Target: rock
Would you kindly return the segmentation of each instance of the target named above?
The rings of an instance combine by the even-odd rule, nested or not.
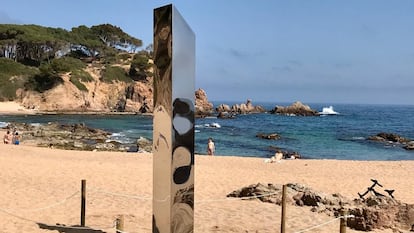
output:
[[[216,110],[218,113],[227,112],[232,112],[232,110],[229,105],[225,104],[220,104],[216,109]]]
[[[230,112],[219,112],[218,116],[216,117],[223,119],[230,119],[235,118],[235,114]]]
[[[409,150],[414,150],[414,141],[411,141],[407,143],[404,147],[404,149]]]
[[[287,194],[286,198],[287,202],[299,206],[311,206],[310,211],[318,213],[324,213],[330,216],[334,216],[338,217],[342,209],[348,209],[348,214],[356,216],[351,218],[347,218],[347,226],[355,230],[368,231],[386,228],[392,229],[397,232],[405,232],[411,229],[414,221],[414,204],[405,204],[390,197],[382,196],[372,196],[363,200],[357,199],[352,201],[339,194],[328,195],[314,190],[302,184],[295,184],[289,183],[287,186]],[[249,197],[253,198],[256,197],[261,201],[281,205],[281,200],[282,186],[271,184],[264,185],[259,183],[255,185],[251,185],[235,191],[227,195],[229,197],[240,197],[238,198]]]
[[[400,143],[405,143],[410,142],[410,140],[399,135],[398,134],[381,132],[376,135],[368,137],[368,140],[379,141],[384,141]]]
[[[195,113],[196,117],[200,117],[209,116],[212,114],[213,110],[213,104],[209,102],[205,91],[203,89],[199,89],[195,91]]]
[[[290,106],[285,107],[281,106],[277,106],[270,112],[273,114],[287,115],[298,116],[315,116],[319,115],[317,111],[312,109],[307,105],[302,104],[302,103],[298,101],[296,102],[295,102]]]
[[[216,110],[218,113],[225,112],[230,112],[234,114],[243,114],[258,113],[262,113],[267,111],[261,106],[255,106],[253,105],[251,100],[249,98],[245,103],[232,105],[231,107],[225,104],[220,104],[216,109]]]
[[[405,138],[397,134],[381,132],[376,135],[371,136],[367,138],[367,140],[391,144],[395,146],[402,146],[404,149],[409,150],[414,150],[414,142],[407,138]]]
[[[143,150],[147,152],[151,152],[152,150],[152,142],[148,139],[143,137],[139,137],[137,140],[137,144],[138,150]]]
[[[280,139],[280,135],[279,135],[276,133],[267,134],[261,133],[259,133],[255,136],[263,139],[276,140]]]

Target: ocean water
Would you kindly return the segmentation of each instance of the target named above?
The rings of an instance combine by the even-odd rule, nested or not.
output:
[[[216,147],[216,154],[228,156],[239,156],[268,158],[274,154],[274,147],[289,151],[296,151],[305,158],[314,159],[377,160],[414,160],[414,151],[408,151],[396,144],[372,142],[365,139],[370,136],[382,132],[395,133],[407,138],[414,140],[414,106],[386,105],[325,104],[309,104],[311,108],[320,111],[325,107],[332,105],[334,109],[339,115],[320,116],[314,117],[283,116],[266,113],[256,114],[239,115],[234,119],[217,119],[215,116],[196,120],[195,130],[196,154],[206,154],[207,138],[213,137]],[[0,128],[11,121],[31,123],[37,123],[58,122],[67,124],[74,123],[84,123],[90,127],[103,129],[112,133],[112,139],[129,144],[133,143],[141,136],[152,139],[152,117],[137,115],[104,115],[100,116],[94,115],[46,115],[24,116],[8,116],[0,115]],[[255,137],[259,133],[277,133],[282,137],[278,140],[268,140]],[[277,104],[269,103],[253,103],[257,105],[261,105],[270,111]],[[280,103],[285,106],[290,103]]]

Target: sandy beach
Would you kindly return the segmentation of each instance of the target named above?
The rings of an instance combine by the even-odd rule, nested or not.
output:
[[[125,221],[124,232],[151,232],[152,200],[152,154],[135,153],[69,151],[23,145],[19,146],[0,144],[0,227],[0,233],[29,232],[58,232],[56,224],[71,226],[80,224],[80,194],[81,180],[86,179],[86,226],[99,231],[93,232],[114,232],[114,219],[123,214]],[[280,226],[281,207],[274,204],[264,203],[257,200],[229,200],[225,196],[233,191],[252,184],[263,183],[281,184],[300,183],[327,194],[338,193],[352,199],[357,198],[357,192],[363,192],[371,183],[370,178],[378,179],[383,186],[396,190],[394,194],[395,198],[406,203],[414,204],[414,161],[377,162],[369,161],[309,160],[284,160],[280,163],[265,163],[261,158],[244,158],[229,156],[205,156],[197,155],[195,177],[195,232],[279,232]],[[286,228],[287,232],[299,232],[312,226],[335,219],[322,213],[311,212],[309,207],[299,207],[288,204]],[[312,232],[339,232],[339,220],[310,231]],[[381,229],[372,232],[391,233],[392,229]],[[348,232],[359,232],[348,228]]]
[[[37,112],[37,110],[33,109],[28,109],[23,106],[19,103],[14,101],[9,101],[7,102],[0,102],[0,114],[9,115],[27,115],[36,114]]]

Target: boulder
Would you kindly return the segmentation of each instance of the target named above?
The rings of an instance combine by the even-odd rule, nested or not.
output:
[[[404,149],[409,150],[414,150],[414,141],[411,141],[407,143],[404,147]]]
[[[285,106],[277,106],[270,112],[273,114],[287,115],[296,116],[316,116],[320,114],[315,110],[311,109],[310,106],[304,104],[298,101],[296,103],[295,101],[292,105],[284,107]]]
[[[368,140],[379,141],[383,141],[401,143],[405,143],[410,142],[410,140],[399,135],[398,134],[381,132],[376,135],[368,137]]]
[[[251,99],[247,99],[246,103],[236,104],[232,105],[231,107],[228,105],[224,104],[220,104],[216,109],[216,110],[218,113],[223,112],[231,112],[235,114],[241,114],[258,113],[262,113],[267,111],[261,106],[254,106],[252,103]]]
[[[347,218],[347,226],[355,230],[368,231],[387,228],[397,232],[405,232],[413,228],[414,218],[414,204],[407,204],[386,196],[371,196],[363,200],[359,199],[350,200],[339,194],[326,194],[316,191],[311,188],[301,184],[289,183],[287,186],[286,199],[288,203],[299,206],[309,206],[312,212],[324,213],[330,216],[334,216],[338,217],[342,209],[348,209],[348,214],[356,216]],[[231,197],[236,197],[246,199],[257,199],[261,201],[280,205],[282,197],[282,185],[268,184],[266,185],[260,184],[251,185],[232,192],[226,196]]]
[[[255,136],[263,139],[276,140],[280,139],[280,135],[279,135],[276,133],[265,134],[263,133],[259,133]]]
[[[200,117],[209,116],[212,114],[213,110],[213,104],[209,102],[207,96],[206,92],[202,89],[199,88],[199,89],[195,91],[195,113],[196,117]]]
[[[152,142],[148,139],[143,137],[139,137],[137,140],[137,144],[138,150],[143,150],[149,152],[153,151],[152,150]]]

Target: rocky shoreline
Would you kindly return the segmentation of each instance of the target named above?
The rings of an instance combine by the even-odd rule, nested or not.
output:
[[[132,144],[126,144],[110,139],[111,133],[103,130],[89,127],[84,124],[60,124],[55,122],[52,122],[45,124],[10,123],[2,129],[12,132],[18,132],[21,137],[21,141],[25,144],[43,147],[55,148],[69,150],[101,151],[141,152],[152,152],[152,142],[148,139],[141,137],[137,139],[136,143]]]

